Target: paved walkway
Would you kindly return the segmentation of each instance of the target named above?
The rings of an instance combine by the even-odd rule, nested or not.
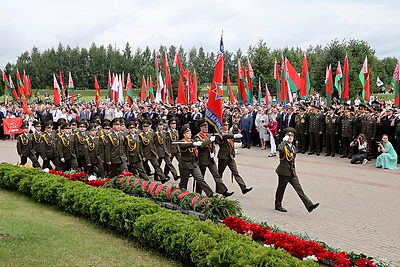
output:
[[[312,238],[326,243],[331,246],[384,259],[394,266],[400,266],[400,170],[384,170],[375,168],[374,160],[365,165],[351,165],[348,159],[334,158],[314,155],[310,156],[299,154],[296,161],[297,172],[304,191],[313,202],[320,202],[320,206],[309,214],[291,186],[287,187],[283,203],[288,212],[282,213],[274,210],[274,196],[277,183],[277,176],[274,171],[278,163],[278,159],[267,158],[268,151],[253,147],[249,149],[240,149],[237,158],[239,170],[248,185],[255,187],[249,194],[242,195],[237,183],[231,184],[229,170],[225,173],[224,180],[230,191],[236,191],[232,198],[240,201],[245,214],[259,221],[265,221],[289,231],[306,233]],[[6,161],[15,164],[18,160],[15,147],[15,141],[0,141],[0,162]],[[206,178],[210,185],[214,184],[208,172]],[[170,180],[169,184],[177,183]]]

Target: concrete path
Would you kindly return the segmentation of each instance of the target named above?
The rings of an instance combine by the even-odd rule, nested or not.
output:
[[[287,209],[288,213],[282,213],[274,210],[274,197],[277,184],[277,176],[274,171],[278,163],[278,158],[267,158],[268,150],[261,150],[253,146],[251,149],[239,149],[237,160],[239,171],[248,185],[254,188],[249,194],[242,195],[237,184],[230,181],[230,171],[226,171],[223,178],[230,191],[236,192],[231,198],[239,200],[246,215],[260,221],[279,226],[285,230],[295,232],[306,233],[312,238],[326,243],[331,246],[384,259],[394,266],[400,266],[400,170],[384,170],[375,168],[375,159],[365,165],[351,165],[348,159],[344,159],[321,156],[311,156],[299,154],[296,161],[297,172],[304,191],[313,202],[320,202],[320,206],[311,213],[307,211],[291,186],[287,187],[283,202],[283,206]],[[16,153],[16,141],[0,141],[0,162],[18,163],[19,158]],[[214,183],[208,172],[205,178],[213,188]],[[177,184],[177,182],[171,181],[167,184]]]

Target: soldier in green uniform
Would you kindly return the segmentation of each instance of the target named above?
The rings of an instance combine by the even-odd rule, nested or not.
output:
[[[335,153],[337,149],[336,147],[337,141],[336,139],[338,135],[339,127],[339,116],[333,112],[335,112],[335,107],[331,106],[325,116],[326,132],[326,152],[325,156],[330,156],[335,157]]]
[[[234,138],[240,138],[243,136],[240,134],[234,134],[229,132],[230,123],[229,120],[224,120],[222,127],[222,136],[217,136],[217,143],[219,144],[218,159],[218,172],[221,178],[223,177],[223,173],[227,166],[231,170],[231,174],[238,184],[243,194],[250,192],[254,188],[250,187],[247,187],[245,182],[240,175],[235,161]]]
[[[112,122],[112,129],[110,133],[106,137],[107,141],[105,145],[105,160],[109,167],[109,177],[115,177],[123,171],[127,170],[126,158],[124,144],[124,136],[120,132],[120,122],[118,118],[114,118]]]
[[[71,132],[71,128],[69,124],[67,123],[62,123],[64,124],[60,125],[61,132],[58,136],[57,146],[58,150],[58,154],[61,162],[62,167],[64,172],[73,169],[75,172],[79,172],[79,166],[77,162],[75,151],[74,143],[73,143],[75,139],[73,137],[70,133]]]
[[[275,196],[275,210],[282,212],[287,212],[287,210],[282,206],[282,202],[285,190],[288,183],[290,183],[302,201],[308,212],[312,212],[316,208],[319,206],[319,203],[314,203],[307,197],[303,191],[296,173],[295,166],[296,148],[293,142],[294,141],[295,129],[290,127],[284,129],[283,133],[284,137],[282,142],[278,146],[279,156],[280,162],[275,172],[278,174],[278,184]]]
[[[213,196],[213,192],[209,185],[205,181],[198,164],[198,153],[197,148],[203,143],[199,141],[192,142],[191,137],[192,137],[191,133],[190,126],[187,124],[182,127],[181,132],[183,138],[179,144],[179,149],[181,153],[181,160],[179,163],[179,168],[181,176],[179,187],[187,189],[188,182],[190,174],[192,175],[196,183],[206,194],[209,197]]]
[[[70,120],[71,134],[73,134],[74,135],[77,131],[78,133],[78,127],[77,129],[78,124],[77,120],[74,118]]]
[[[88,133],[89,135],[87,139],[86,137],[87,149],[85,155],[85,160],[87,167],[87,173],[91,175],[94,174],[98,177],[105,177],[104,167],[103,165],[104,157],[104,153],[101,152],[102,147],[101,146],[102,141],[101,141],[99,136],[97,136],[97,131],[95,127],[95,124],[90,124],[88,128]]]
[[[306,117],[305,111],[306,111],[304,107],[300,107],[298,113],[295,117],[295,126],[297,133],[296,140],[297,138],[298,144],[298,149],[303,155],[308,149],[307,145],[308,143],[307,138],[308,122],[307,115]]]
[[[45,124],[45,131],[42,135],[40,149],[41,147],[41,154],[43,159],[43,163],[42,168],[44,169],[46,168],[51,169],[52,167],[50,163],[51,162],[55,165],[55,169],[59,171],[62,171],[62,167],[59,160],[57,146],[56,148],[57,140],[56,133],[52,131],[52,121],[47,121]]]
[[[168,122],[169,130],[166,132],[165,137],[165,142],[170,159],[171,163],[172,163],[174,157],[179,163],[181,156],[181,155],[177,145],[176,144],[172,144],[172,142],[175,142],[179,140],[179,133],[177,129],[176,128],[177,124],[176,119],[172,118],[168,120]],[[170,171],[168,166],[166,165],[164,169],[164,174],[167,176]],[[179,176],[174,177],[177,178],[181,176]]]
[[[107,136],[111,131],[111,126],[110,122],[106,121],[102,124],[102,129],[99,134],[100,142],[100,152],[102,155],[103,164],[103,168],[105,173],[105,176],[108,176],[109,170],[109,165],[106,163],[105,158],[105,148],[107,141]]]
[[[310,151],[307,155],[317,154],[315,155],[319,156],[321,151],[320,143],[320,139],[322,135],[323,131],[323,115],[317,110],[320,109],[316,106],[313,106],[307,116],[308,118],[308,128],[307,132],[309,136],[310,146]]]
[[[169,152],[165,142],[166,131],[165,133],[164,128],[164,121],[161,119],[157,121],[157,128],[155,134],[155,139],[154,141],[158,157],[158,164],[161,166],[163,160],[165,163],[165,168],[169,167],[168,168],[171,172],[174,178],[174,180],[178,180],[180,178],[178,175],[176,170],[171,161],[169,156],[170,152]],[[157,180],[158,176],[156,172],[154,175],[154,179]],[[164,173],[165,175],[165,171],[164,169]]]
[[[163,172],[158,163],[158,157],[154,142],[155,138],[155,133],[151,130],[150,129],[150,122],[146,120],[142,120],[142,130],[139,134],[139,139],[141,143],[142,147],[143,155],[143,161],[146,165],[148,160],[149,161],[153,167],[155,172],[161,181],[163,183],[168,182],[166,181],[171,180],[165,176]],[[145,164],[145,168],[146,170],[146,166]]]
[[[80,121],[78,124],[78,130],[79,131],[74,134],[74,139],[73,143],[75,147],[75,152],[79,167],[83,169],[83,170],[87,172],[87,167],[85,159],[85,155],[87,147],[87,145],[86,141],[87,135],[86,131],[87,129],[87,125],[85,121]]]
[[[32,134],[33,143],[33,147],[36,153],[36,156],[39,161],[39,157],[41,157],[41,150],[40,145],[42,133],[41,131],[42,127],[42,125],[41,121],[36,121],[33,123],[34,129],[34,130]]]
[[[128,130],[129,130],[129,134],[125,136],[125,148],[127,157],[128,171],[136,175],[137,173],[140,178],[148,181],[149,179],[144,168],[142,159],[143,159],[141,142],[138,139],[137,130],[137,126],[134,121],[130,121],[127,126]]]
[[[368,143],[369,153],[368,159],[371,160],[372,150],[375,144],[374,143],[375,138],[377,129],[377,125],[376,120],[372,115],[370,109],[366,108],[367,109],[364,109],[363,115],[358,118],[360,127],[360,133],[364,134],[366,138]]]
[[[24,123],[21,125],[21,129],[25,132],[21,134],[20,134],[17,139],[17,152],[20,157],[21,161],[20,162],[21,165],[25,165],[27,162],[27,158],[29,158],[32,162],[32,166],[36,168],[40,168],[40,165],[36,156],[36,152],[33,145],[34,142],[32,137],[29,133],[29,127],[28,123]]]
[[[208,132],[208,124],[205,119],[201,119],[199,123],[200,132],[195,136],[194,140],[202,142],[202,145],[198,147],[198,154],[199,166],[201,173],[205,178],[207,167],[211,173],[216,184],[216,192],[222,195],[226,197],[232,196],[233,192],[229,192],[220,175],[219,175],[217,166],[214,160],[215,154],[215,147],[214,142],[217,136],[212,136]],[[201,194],[201,187],[196,186],[196,192]]]
[[[347,158],[351,159],[352,155],[350,151],[350,144],[353,140],[355,136],[356,132],[355,121],[354,117],[351,115],[350,110],[349,108],[345,108],[344,113],[343,113],[341,118],[340,119],[340,123],[342,142],[342,146],[343,154],[340,158]]]

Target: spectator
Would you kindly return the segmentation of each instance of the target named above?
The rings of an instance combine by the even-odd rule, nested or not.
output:
[[[378,142],[378,152],[383,152],[378,157],[376,161],[376,167],[378,168],[391,169],[399,169],[397,166],[397,154],[392,145],[388,140],[388,136],[389,135],[385,134],[382,137],[382,142]]]
[[[351,164],[355,164],[359,162],[363,164],[365,164],[369,161],[367,159],[369,150],[368,143],[366,136],[362,133],[349,145],[352,147],[356,147],[356,145],[358,149],[358,153],[352,157],[351,162]]]

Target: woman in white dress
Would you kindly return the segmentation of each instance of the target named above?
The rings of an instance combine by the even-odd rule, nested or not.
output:
[[[268,124],[268,117],[265,113],[265,111],[264,109],[260,109],[257,114],[256,117],[255,122],[257,129],[258,130],[261,143],[261,150],[265,150],[266,148],[266,143],[269,139],[269,135],[267,129],[263,126],[267,124]]]

